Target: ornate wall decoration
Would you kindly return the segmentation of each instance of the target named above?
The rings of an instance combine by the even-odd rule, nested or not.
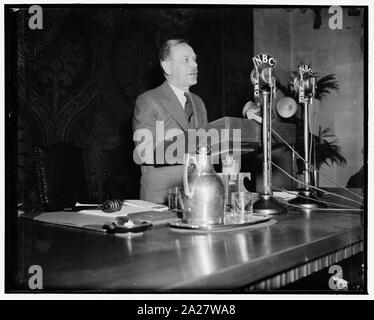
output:
[[[43,11],[43,29],[36,32],[29,29],[28,26],[28,20],[30,16],[27,9],[22,9],[19,11],[17,22],[18,54],[26,60],[30,60],[34,59],[37,53],[54,40],[61,28],[70,9],[62,8],[56,9],[48,9]]]
[[[43,143],[48,144],[65,141],[70,127],[76,115],[86,108],[96,99],[100,70],[97,60],[97,51],[93,50],[95,43],[95,37],[88,31],[89,25],[82,20],[79,25],[73,16],[66,19],[63,27],[54,40],[37,53],[34,59],[27,61],[23,72],[19,72],[24,78],[20,80],[20,94],[25,103],[25,107],[32,110],[44,134],[45,139]]]
[[[31,184],[30,180],[31,176],[28,174],[32,169],[32,135],[31,130],[29,124],[23,116],[19,114],[18,116],[17,133],[17,179],[18,201],[22,202]]]

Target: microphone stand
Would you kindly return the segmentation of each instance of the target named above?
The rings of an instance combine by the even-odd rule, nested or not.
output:
[[[260,196],[260,199],[256,201],[253,205],[253,212],[257,213],[266,214],[276,214],[285,213],[287,210],[285,206],[283,205],[272,196],[272,184],[271,180],[272,176],[271,163],[271,114],[272,111],[271,106],[269,103],[269,97],[272,92],[272,88],[270,88],[270,92],[265,90],[262,91],[263,104],[262,113],[262,132],[263,154],[263,192]]]
[[[310,170],[309,163],[310,159],[309,150],[309,113],[308,108],[309,102],[314,98],[305,97],[304,102],[304,149],[305,169],[304,173],[305,183],[305,187],[299,191],[299,196],[289,202],[291,204],[297,205],[303,207],[301,208],[308,209],[324,208],[327,206],[323,203],[318,202],[314,192],[310,187]]]

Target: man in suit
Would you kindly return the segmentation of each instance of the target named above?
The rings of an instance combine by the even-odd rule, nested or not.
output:
[[[162,139],[156,137],[161,123],[165,132],[180,132],[178,139],[182,137],[187,151],[188,142],[187,137],[188,129],[195,129],[204,128],[207,124],[207,115],[204,103],[200,97],[190,92],[189,88],[197,83],[198,68],[195,53],[191,46],[183,39],[172,39],[165,42],[161,48],[159,57],[162,70],[166,79],[162,85],[142,94],[137,99],[133,119],[134,142],[137,146],[145,141],[139,140],[139,134],[145,129],[152,134],[152,140],[146,142],[152,151],[149,161],[141,161],[140,199],[157,203],[167,203],[168,189],[174,186],[181,186],[183,181],[183,155],[177,155],[175,163],[171,164],[165,157],[165,152],[176,140]],[[141,151],[136,146],[133,159],[142,157]],[[160,148],[164,156],[160,158],[159,153]]]

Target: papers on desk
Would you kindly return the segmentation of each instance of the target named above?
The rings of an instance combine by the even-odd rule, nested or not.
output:
[[[168,206],[154,203],[142,200],[124,200],[123,204],[129,206],[142,208],[146,208],[149,212],[149,210],[156,211],[166,211],[168,210]]]
[[[286,191],[288,192],[282,191],[278,192],[274,191],[273,194],[274,197],[285,201],[289,201],[297,197],[298,193],[297,191]]]
[[[33,216],[23,215],[27,218],[30,218],[39,221],[47,223],[81,228],[104,232],[103,225],[108,223],[115,222],[117,217],[121,217],[126,216],[134,222],[145,221],[153,224],[154,225],[165,224],[176,219],[177,215],[168,211],[168,207],[166,206],[139,200],[126,200],[123,205],[120,211],[109,213],[96,209],[84,209],[80,211],[68,211],[46,212]],[[76,203],[76,207],[83,206],[90,206],[94,207],[97,205],[91,204],[86,204]]]
[[[99,209],[95,209],[83,210],[77,212],[86,214],[106,217],[110,216],[112,217],[127,216],[128,214],[132,214],[140,212],[155,211],[167,211],[168,207],[164,205],[161,205],[141,200],[124,200],[121,210],[111,213],[107,213]],[[83,206],[87,206],[87,204],[76,203],[76,207]]]
[[[113,222],[116,218],[113,216],[97,216],[80,212],[70,212],[60,211],[58,212],[45,212],[33,218],[34,220],[49,223],[60,225],[76,227],[83,227],[89,229],[104,231],[102,228],[103,225],[108,222]]]

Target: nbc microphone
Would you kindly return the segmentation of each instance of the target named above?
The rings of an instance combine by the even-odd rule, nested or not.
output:
[[[294,78],[294,87],[295,89],[298,93],[298,101],[299,103],[303,103],[306,97],[310,97],[314,95],[315,89],[315,77],[313,76],[313,72],[309,65],[305,64],[300,64],[302,65],[299,65],[298,75]]]

